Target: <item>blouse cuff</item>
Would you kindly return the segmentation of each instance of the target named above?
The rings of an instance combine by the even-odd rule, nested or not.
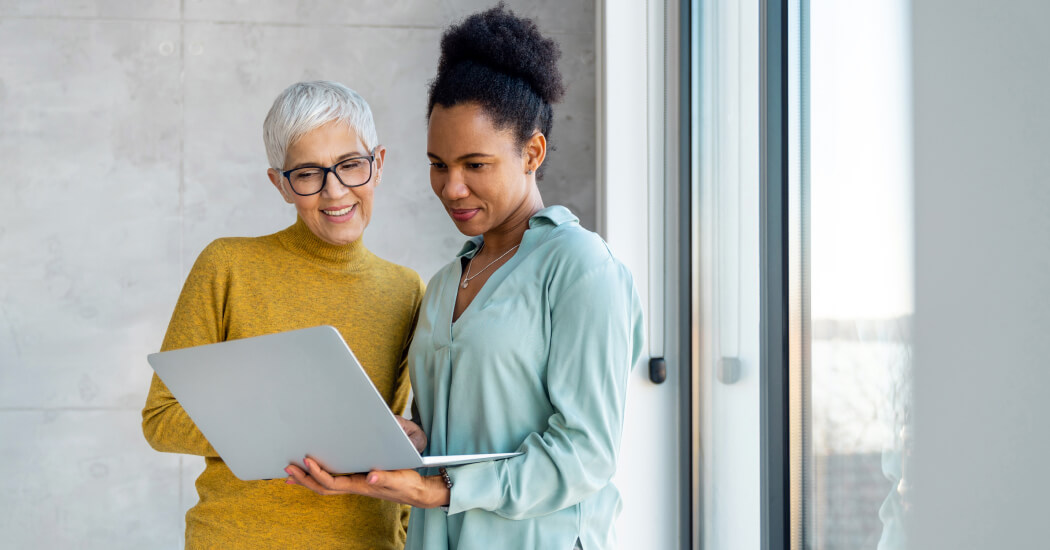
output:
[[[471,509],[495,510],[499,505],[501,493],[498,473],[496,469],[495,460],[448,468],[447,472],[453,483],[451,493],[448,514],[455,514]]]

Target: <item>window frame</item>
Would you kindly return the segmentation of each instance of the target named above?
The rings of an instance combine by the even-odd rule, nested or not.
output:
[[[789,413],[789,276],[788,185],[789,181],[788,70],[788,0],[763,0],[761,4],[761,115],[761,224],[761,348],[762,364],[760,369],[762,526],[762,549],[789,548],[791,524],[790,506]]]

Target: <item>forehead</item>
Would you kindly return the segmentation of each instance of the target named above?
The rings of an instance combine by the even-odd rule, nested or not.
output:
[[[291,160],[305,161],[314,159],[323,160],[344,155],[348,153],[367,154],[364,143],[350,125],[337,121],[328,123],[308,132],[293,142],[287,151],[286,159]]]
[[[447,107],[436,105],[431,113],[428,128],[428,151],[441,157],[456,156],[465,152],[486,152],[494,154],[508,150],[516,150],[514,135],[510,129],[498,128],[480,105],[473,103],[468,103]]]

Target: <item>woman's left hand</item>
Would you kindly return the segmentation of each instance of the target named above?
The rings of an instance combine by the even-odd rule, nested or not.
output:
[[[450,492],[441,476],[422,476],[415,470],[410,469],[387,471],[374,470],[366,474],[355,474],[334,476],[323,469],[313,459],[305,458],[306,471],[295,465],[288,466],[285,470],[290,476],[286,482],[306,487],[321,495],[357,494],[410,505],[417,508],[432,508],[449,504]]]
[[[418,424],[399,415],[395,415],[395,418],[414,446],[419,453],[423,453],[427,444],[427,438],[425,433]]]

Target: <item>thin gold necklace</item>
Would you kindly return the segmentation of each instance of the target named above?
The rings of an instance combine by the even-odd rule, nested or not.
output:
[[[485,272],[490,267],[508,254],[516,249],[520,246],[520,243],[509,249],[497,258],[488,264],[473,276],[470,276],[470,268],[472,264],[473,258],[480,254],[481,250],[484,246],[484,242],[483,242],[477,253],[468,261],[467,269],[465,273],[465,277],[461,285],[463,289],[467,288],[470,281]]]

